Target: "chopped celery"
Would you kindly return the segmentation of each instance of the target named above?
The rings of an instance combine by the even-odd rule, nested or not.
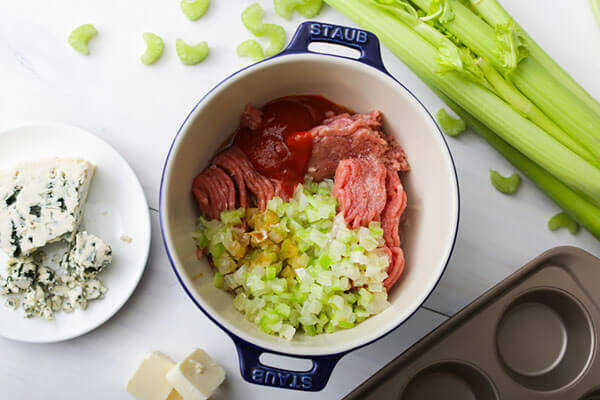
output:
[[[490,169],[490,180],[494,187],[499,191],[505,194],[511,194],[515,193],[520,185],[520,177],[517,173],[513,173],[511,176],[507,177],[502,176],[501,174],[494,170]]]
[[[181,0],[180,6],[183,13],[186,17],[193,21],[197,20],[203,16],[206,12],[210,4],[210,0]]]
[[[218,288],[223,288],[224,286],[224,280],[223,276],[220,272],[216,271],[213,280],[213,285]]]
[[[456,119],[452,117],[443,108],[437,111],[436,118],[437,121],[444,133],[450,136],[457,136],[461,133],[466,129],[466,123],[460,118]]]
[[[141,62],[146,65],[150,65],[154,63],[159,59],[162,54],[164,45],[162,38],[155,34],[150,32],[144,32],[142,37],[146,44],[146,49],[144,53],[141,57]]]
[[[549,219],[548,224],[548,228],[552,231],[556,230],[560,228],[565,228],[572,234],[576,234],[579,229],[579,225],[564,212],[560,212]]]
[[[179,38],[176,41],[176,52],[181,62],[185,65],[193,65],[197,64],[201,62],[208,56],[209,52],[209,48],[207,42],[203,41],[195,45],[188,45],[183,39]]]
[[[234,225],[240,224],[242,221],[242,219],[245,215],[245,209],[241,208],[240,209],[221,212],[221,220],[223,224],[227,224]]]
[[[336,202],[331,193],[333,182],[329,180],[323,183],[308,182],[295,191],[294,197],[287,203],[276,197],[268,202],[266,211],[238,209],[221,212],[221,220],[198,219],[197,230],[191,235],[201,249],[205,249],[217,270],[213,279],[214,286],[237,293],[233,301],[234,307],[245,315],[247,319],[259,325],[264,332],[290,340],[298,330],[307,335],[329,333],[352,327],[357,323],[383,310],[387,304],[387,294],[383,286],[389,261],[386,256],[382,256],[383,230],[378,222],[356,229],[347,229],[342,215],[335,215]],[[283,240],[275,240],[273,233],[281,236]],[[303,203],[303,210],[295,206]],[[355,309],[357,301],[361,307]]]
[[[91,24],[83,24],[74,29],[70,34],[68,38],[68,42],[72,48],[81,54],[85,55],[89,55],[89,51],[88,44],[89,40],[97,34],[96,28]]]

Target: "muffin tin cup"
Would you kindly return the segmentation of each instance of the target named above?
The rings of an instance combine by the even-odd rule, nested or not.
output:
[[[560,389],[575,381],[586,370],[594,350],[594,333],[589,315],[581,303],[567,292],[552,288],[536,288],[521,295],[510,305],[499,322],[496,332],[496,347],[507,373],[518,383],[533,390],[548,391]]]
[[[346,399],[381,399],[422,400],[447,398],[488,400],[505,399],[549,399],[600,400],[600,360],[596,348],[600,335],[596,327],[600,325],[600,260],[582,250],[571,247],[558,247],[541,255],[479,298],[385,367],[346,397]]]
[[[402,399],[409,400],[434,399],[442,399],[447,397],[450,392],[457,399],[467,398],[472,398],[480,400],[497,400],[498,396],[497,391],[487,376],[480,370],[474,366],[459,360],[451,360],[438,362],[431,365],[418,372],[415,376],[411,378],[408,384],[404,389],[402,395]]]

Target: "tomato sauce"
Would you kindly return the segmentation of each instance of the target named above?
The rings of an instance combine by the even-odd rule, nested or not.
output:
[[[297,184],[303,183],[307,168],[312,152],[312,138],[310,132],[312,128],[322,123],[329,111],[338,114],[351,111],[318,95],[298,95],[279,98],[271,101],[262,107],[262,120],[259,126],[255,129],[243,126],[239,128],[235,135],[234,143],[243,150],[258,172],[269,178],[281,180],[286,193],[291,197]]]

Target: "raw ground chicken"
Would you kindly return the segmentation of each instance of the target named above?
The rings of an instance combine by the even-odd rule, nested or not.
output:
[[[332,193],[338,200],[339,212],[343,214],[349,228],[367,227],[371,221],[380,221],[384,230],[385,250],[391,260],[384,286],[389,290],[399,278],[404,267],[404,255],[400,246],[399,223],[406,206],[407,198],[398,173],[410,170],[405,153],[393,137],[385,134],[382,127],[382,115],[378,110],[369,113],[328,115],[322,124],[310,129],[313,140],[312,154],[308,165],[307,174],[317,182],[329,178],[335,178]],[[242,149],[234,145],[217,155],[210,167],[196,177],[193,183],[193,192],[203,215],[211,219],[218,219],[222,211],[255,206],[264,211],[268,201],[277,195],[285,201],[289,200],[280,181],[266,177],[257,171]],[[261,124],[262,111],[248,105],[241,116],[241,125],[252,128]]]
[[[333,177],[339,162],[346,159],[356,158],[382,161],[387,168],[397,171],[408,171],[409,167],[404,150],[398,144],[393,137],[383,133],[381,111],[372,111],[368,113],[350,115],[345,113],[328,118],[320,125],[312,129],[313,143],[312,155],[308,167],[308,174],[317,181]]]
[[[404,191],[397,171],[387,168],[383,162],[377,159],[362,159],[354,158],[340,161],[336,170],[332,195],[338,199],[339,212],[343,214],[348,227],[355,228],[362,226],[367,227],[371,221],[381,221],[384,232],[384,238],[387,252],[391,262],[387,271],[388,277],[384,282],[384,286],[389,290],[400,276],[404,267],[404,255],[400,247],[399,226],[401,216],[406,206],[406,195]]]

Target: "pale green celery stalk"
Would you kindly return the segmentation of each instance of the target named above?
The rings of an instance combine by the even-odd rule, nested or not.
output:
[[[515,86],[560,127],[574,139],[586,147],[596,158],[600,159],[600,117],[576,96],[554,78],[550,72],[537,60],[533,57],[522,58],[525,54],[516,42],[519,41],[510,26],[497,26],[505,31],[504,35],[498,35],[498,29],[495,30],[479,17],[457,0],[442,0],[452,7],[455,18],[450,21],[440,22],[444,27],[478,55],[487,59],[505,76],[510,76]],[[433,0],[413,0],[420,8],[427,12],[435,4]],[[507,45],[510,37],[515,43]]]
[[[531,57],[535,58],[541,64],[566,88],[570,91],[598,115],[600,115],[600,103],[583,88],[548,54],[540,47],[534,39],[530,37],[524,29],[515,22],[515,27],[518,33],[526,47]],[[470,0],[471,5],[487,23],[493,27],[502,26],[508,26],[513,22],[513,18],[506,11],[496,0]],[[600,25],[600,0],[591,0],[592,8],[597,11],[598,21]]]
[[[440,71],[455,70],[462,71],[463,67],[462,59],[457,46],[447,37],[432,26],[422,21],[419,17],[414,7],[406,1],[400,0],[391,1],[389,0],[370,0],[373,5],[380,8],[388,11],[397,17],[430,43],[437,48],[439,52],[439,56],[437,60],[440,65]]]
[[[437,48],[439,56],[436,60],[440,66],[439,72],[445,72],[453,70],[460,72],[470,79],[492,90],[495,90],[487,81],[483,73],[477,64],[475,57],[468,48],[458,46],[445,35],[430,25],[424,22],[418,15],[414,7],[406,1],[402,0],[369,0],[372,4],[393,14],[410,27],[422,37],[435,47]]]
[[[600,168],[600,161],[593,156],[587,149],[574,140],[566,133],[562,130],[524,95],[513,86],[511,82],[504,79],[487,60],[480,58],[478,62],[487,79],[494,88],[496,93],[523,115],[578,155],[598,168]]]
[[[532,160],[569,186],[588,197],[596,204],[600,204],[600,170],[591,165],[554,139],[532,122],[523,117],[509,105],[488,90],[462,76],[459,72],[451,71],[441,74],[437,72],[439,67],[436,61],[437,49],[402,22],[391,15],[360,0],[325,0],[328,4],[345,14],[361,26],[371,31],[405,63],[413,70],[469,112],[477,116],[481,121],[505,140]]]
[[[523,55],[519,46],[513,46],[503,47],[497,36],[496,31],[485,22],[457,0],[443,0],[440,2],[433,0],[413,0],[414,3],[425,12],[430,12],[433,7],[434,9],[436,4],[443,3],[452,8],[454,18],[446,20],[437,19],[444,27],[465,45],[478,55],[487,59],[504,75],[507,75],[514,71]]]
[[[581,196],[508,144],[482,123],[447,97],[433,88],[436,93],[442,98],[454,112],[467,122],[468,126],[491,145],[498,152],[532,181],[541,190],[572,218],[585,228],[595,237],[600,240],[600,209]]]
[[[541,64],[534,58],[529,57],[521,61],[518,68],[511,78],[516,87],[574,139],[587,148],[596,158],[600,160],[600,116],[589,108],[559,82],[551,77],[543,78],[544,84],[539,80],[542,72],[546,72]]]

